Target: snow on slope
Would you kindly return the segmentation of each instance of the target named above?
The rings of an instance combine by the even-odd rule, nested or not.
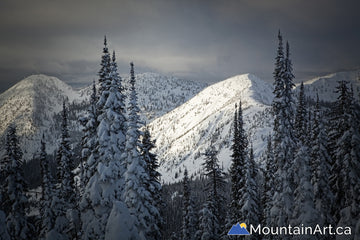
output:
[[[23,148],[24,156],[28,159],[39,146],[42,133],[44,133],[46,139],[50,139],[52,134],[49,131],[54,124],[53,113],[61,110],[63,101],[80,101],[81,99],[80,95],[69,86],[57,78],[44,75],[32,75],[21,81],[0,95],[0,136],[3,136],[2,141],[4,141],[5,132],[10,123],[15,123],[17,127],[17,133],[21,136],[20,141]],[[54,149],[49,146],[48,150],[51,151]]]
[[[204,159],[202,155],[211,143],[219,150],[219,161],[226,172],[230,166],[231,145],[234,105],[241,100],[243,104],[245,128],[254,147],[255,160],[261,164],[261,158],[266,146],[266,138],[272,130],[271,102],[273,97],[272,86],[250,74],[244,74],[222,81],[207,88],[185,104],[151,123],[150,128],[153,136],[157,141],[157,153],[161,162],[160,170],[163,182],[173,182],[181,179],[181,173],[186,167],[193,176],[200,174]],[[334,102],[338,95],[335,90],[339,80],[346,80],[352,84],[355,96],[358,100],[360,96],[360,82],[357,71],[336,73],[322,77],[315,78],[304,83],[306,96],[315,100],[317,92],[321,101]],[[298,87],[293,96],[297,99]]]
[[[324,101],[331,102],[336,99],[337,95],[334,91],[338,85],[338,81],[345,80],[352,84],[354,92],[354,96],[358,101],[360,98],[360,86],[359,71],[350,71],[346,72],[340,72],[331,74],[321,77],[315,78],[311,80],[304,82],[304,87],[307,96],[311,97],[312,99],[316,99],[316,94],[318,93],[320,99]]]
[[[273,96],[271,84],[266,83],[250,74],[236,76],[210,86],[201,92],[205,85],[152,73],[136,74],[140,109],[143,113],[143,120],[150,124],[153,137],[157,139],[157,152],[161,161],[161,172],[165,182],[180,180],[176,177],[185,166],[194,175],[200,172],[203,159],[202,155],[212,142],[220,150],[219,158],[225,170],[229,169],[230,161],[230,150],[234,105],[242,100],[243,104],[245,125],[254,147],[256,160],[260,161],[260,157],[265,147],[266,138],[272,128],[271,124],[270,105]],[[70,125],[72,135],[81,136],[80,129],[77,119],[78,115],[84,110],[85,105],[83,101],[91,94],[91,88],[75,91],[63,82],[56,78],[43,75],[33,75],[23,80],[5,92],[0,95],[0,136],[4,134],[5,130],[11,122],[15,122],[18,128],[18,132],[21,136],[21,143],[26,159],[30,159],[39,146],[41,136],[44,131],[47,143],[47,149],[50,154],[56,149],[56,143],[59,132],[58,126],[60,121],[59,113],[63,99],[68,99],[70,103],[74,101],[70,118]],[[346,80],[352,82],[355,97],[359,98],[360,88],[357,72],[341,72],[318,78],[305,82],[306,95],[314,99],[318,91],[321,100],[328,101],[334,101],[338,94],[334,92],[338,80]],[[0,144],[4,147],[4,138],[0,138]],[[129,76],[124,76],[125,84]]]
[[[68,99],[72,101],[75,99],[79,99],[79,95],[69,86],[55,77],[50,77],[43,75],[33,75],[26,78],[15,85],[2,94],[0,96],[0,136],[5,131],[10,122],[15,121],[18,126],[19,134],[28,134],[33,133],[39,120],[47,119],[49,117],[46,113],[53,111],[59,111],[61,107],[61,104],[64,99]]]
[[[52,153],[56,148],[60,130],[61,117],[59,113],[62,108],[62,103],[65,98],[69,104],[71,112],[69,117],[70,125],[69,127],[74,141],[78,141],[81,136],[80,127],[78,120],[79,115],[83,113],[86,108],[87,102],[85,101],[91,94],[91,86],[78,91],[73,90],[72,88],[57,78],[44,75],[33,75],[21,81],[0,95],[0,144],[4,147],[4,139],[5,132],[10,123],[15,122],[24,154],[24,159],[31,159],[33,155],[39,148],[40,140],[44,132],[47,145],[47,152]],[[160,116],[182,104],[199,92],[205,87],[205,84],[182,80],[172,77],[163,76],[153,73],[136,74],[137,82],[137,88],[139,100],[139,106],[143,113],[142,118],[145,122],[149,122],[153,119]],[[128,76],[124,76],[124,81],[125,85],[127,84]],[[0,156],[4,149],[0,147]]]
[[[142,121],[150,122],[154,119],[161,116],[179,106],[194,96],[207,86],[206,84],[180,79],[170,76],[165,76],[155,73],[141,73],[136,75],[136,85],[135,85],[138,95],[138,102],[141,113]],[[129,75],[123,75],[122,78],[125,89],[129,89]],[[82,95],[91,96],[92,87],[88,87],[80,91]]]
[[[203,161],[202,155],[211,143],[219,150],[219,161],[226,171],[229,168],[230,158],[231,133],[235,106],[241,100],[244,111],[245,126],[248,130],[250,138],[254,145],[255,155],[259,155],[264,147],[264,140],[271,128],[269,109],[272,99],[272,87],[267,83],[250,74],[246,74],[233,77],[208,87],[186,103],[167,114],[155,120],[149,125],[151,133],[156,140],[157,147],[156,151],[160,160],[160,171],[162,174],[162,180],[166,182],[171,182],[176,181],[179,174],[184,168],[188,169],[190,175],[197,175],[201,169],[201,165]]]

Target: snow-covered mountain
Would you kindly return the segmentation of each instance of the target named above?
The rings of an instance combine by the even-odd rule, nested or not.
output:
[[[5,132],[10,123],[15,123],[17,127],[17,132],[21,137],[20,139],[24,154],[27,158],[32,155],[35,148],[39,145],[42,133],[44,133],[46,140],[52,140],[51,133],[54,126],[53,114],[60,111],[64,100],[77,103],[83,100],[79,93],[75,91],[69,86],[57,78],[44,75],[33,75],[24,79],[0,95],[0,136],[2,136],[2,146],[3,144]],[[49,152],[53,150],[51,144],[48,148]]]
[[[63,99],[70,103],[71,113],[69,117],[70,121],[70,127],[72,134],[75,139],[79,138],[80,127],[77,121],[78,117],[86,107],[86,101],[91,93],[91,87],[86,87],[78,91],[73,90],[70,86],[57,78],[44,75],[32,75],[19,82],[15,85],[0,95],[0,130],[1,142],[3,146],[5,132],[10,123],[14,122],[17,127],[23,150],[25,159],[30,159],[35,151],[39,148],[40,140],[43,133],[47,142],[47,149],[48,153],[52,153],[56,148],[56,142],[59,135],[58,129],[60,120],[59,112],[61,111]],[[179,106],[188,100],[203,89],[207,85],[186,80],[180,80],[174,77],[163,76],[153,73],[143,73],[136,75],[137,80],[136,85],[139,101],[139,106],[143,113],[142,118],[145,122],[149,122]],[[124,76],[124,82],[126,87],[128,76]]]
[[[316,94],[318,94],[320,99],[324,101],[331,102],[336,99],[337,95],[334,91],[338,85],[338,81],[343,81],[341,80],[348,81],[353,87],[354,93],[354,97],[359,100],[360,96],[360,78],[359,71],[348,71],[346,72],[341,72],[335,73],[320,77],[315,78],[308,81],[304,82],[304,89],[307,95],[313,99],[316,99]]]
[[[271,85],[250,74],[246,74],[233,77],[208,87],[186,103],[167,114],[153,121],[150,125],[151,133],[157,140],[157,153],[161,162],[162,181],[167,182],[174,182],[182,178],[180,174],[186,167],[190,175],[198,175],[202,167],[204,160],[203,154],[210,144],[214,145],[219,152],[219,162],[226,172],[230,168],[230,157],[231,153],[230,149],[232,136],[232,127],[234,115],[234,105],[242,101],[245,128],[249,136],[250,141],[253,145],[255,158],[259,162],[266,146],[266,138],[272,130],[272,119],[270,111],[270,107],[273,96]],[[336,88],[338,81],[343,80],[349,81],[352,85],[354,90],[354,96],[359,100],[360,84],[357,72],[341,72],[313,79],[304,83],[306,96],[315,100],[318,92],[320,100],[331,102],[337,98]]]
[[[241,101],[244,111],[245,128],[253,145],[257,162],[265,148],[266,138],[271,130],[272,118],[270,112],[270,106],[272,99],[272,85],[250,74],[239,75],[217,83],[206,88],[204,84],[163,76],[153,73],[136,74],[137,81],[136,86],[138,92],[139,106],[142,111],[142,119],[148,123],[153,136],[156,140],[157,147],[156,151],[161,162],[160,170],[163,176],[163,181],[170,182],[180,180],[182,169],[187,168],[190,174],[197,175],[201,171],[203,160],[203,153],[212,143],[219,151],[219,159],[226,172],[230,165],[230,148],[232,136],[232,127],[235,105]],[[70,103],[70,127],[73,138],[77,140],[81,137],[79,124],[77,120],[86,107],[86,100],[91,93],[91,86],[76,91],[59,79],[43,75],[33,75],[23,80],[2,94],[0,94],[0,137],[0,144],[4,146],[4,133],[10,123],[14,121],[21,136],[21,143],[26,159],[30,159],[39,146],[41,137],[44,132],[47,143],[47,149],[50,154],[56,149],[56,144],[59,134],[60,111],[63,99],[67,99]],[[321,100],[328,101],[334,101],[338,94],[334,92],[338,80],[347,80],[353,85],[354,95],[359,100],[360,84],[357,72],[341,72],[313,79],[305,82],[306,95],[314,99],[317,92]],[[128,76],[123,76],[126,88]]]
[[[0,95],[0,134],[2,134],[10,123],[15,121],[18,128],[18,133],[28,135],[34,133],[37,127],[44,125],[44,122],[49,121],[50,116],[49,113],[58,112],[61,108],[63,100],[68,99],[69,101],[80,100],[80,95],[69,86],[55,77],[51,77],[43,75],[32,75],[21,81]]]
[[[171,182],[176,181],[179,175],[186,167],[191,175],[197,175],[200,169],[204,159],[202,155],[211,144],[219,150],[219,161],[226,171],[230,165],[230,148],[232,136],[232,126],[233,122],[235,105],[241,101],[244,112],[244,119],[246,128],[250,138],[254,145],[255,155],[259,155],[262,151],[264,147],[264,142],[271,128],[270,106],[272,99],[272,86],[253,75],[248,74],[233,77],[210,86],[205,89],[189,101],[165,115],[153,121],[150,125],[150,129],[158,147],[157,151],[160,161],[161,166],[162,180],[166,182]]]
[[[138,96],[138,102],[141,112],[143,121],[149,122],[156,118],[161,116],[184,103],[192,97],[194,96],[207,86],[205,83],[195,82],[188,80],[181,79],[171,76],[165,76],[155,73],[141,73],[136,75],[136,88]],[[90,86],[80,90],[81,96],[91,96],[92,87]],[[121,75],[125,89],[129,88],[129,75]]]

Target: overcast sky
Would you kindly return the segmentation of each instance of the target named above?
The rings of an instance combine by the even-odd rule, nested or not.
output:
[[[134,61],[137,72],[149,71],[173,75],[183,78],[209,82],[218,81],[237,74],[252,73],[266,80],[271,81],[277,44],[277,33],[280,28],[285,40],[289,40],[296,79],[300,80],[319,75],[344,70],[352,70],[360,67],[360,0],[236,0],[231,1],[193,0],[103,0],[63,0],[59,1],[39,0],[0,0],[0,93],[30,74],[43,73],[56,76],[74,86],[97,79],[104,35],[107,35],[110,49],[116,51],[121,74],[127,74],[129,62]]]

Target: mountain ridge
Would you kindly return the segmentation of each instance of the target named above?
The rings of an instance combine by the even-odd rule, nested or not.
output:
[[[190,174],[194,176],[201,166],[203,159],[202,155],[211,144],[215,146],[221,155],[226,156],[225,152],[229,152],[232,130],[232,122],[234,113],[235,105],[241,101],[244,109],[245,119],[251,118],[258,112],[268,109],[272,99],[272,88],[270,84],[265,82],[251,74],[244,74],[235,76],[214,84],[206,88],[190,100],[179,107],[150,123],[149,128],[158,145],[156,152],[160,160],[160,171],[163,176],[163,181],[168,182],[176,181],[176,177],[182,171],[181,168],[187,168]],[[225,168],[229,167],[229,158],[221,157],[220,162]],[[258,138],[254,132],[253,138]]]
[[[273,98],[272,85],[251,74],[241,74],[207,86],[193,82],[160,75],[155,73],[136,74],[140,108],[144,113],[141,119],[148,124],[153,137],[157,142],[156,152],[160,161],[160,171],[163,176],[162,180],[166,182],[179,181],[178,177],[185,167],[191,176],[199,175],[204,152],[212,143],[219,152],[218,156],[222,167],[226,171],[230,165],[232,126],[235,104],[242,102],[244,116],[245,128],[253,145],[256,161],[259,162],[265,148],[266,137],[272,130],[271,103]],[[91,93],[91,87],[84,88],[77,91],[57,78],[44,75],[31,75],[12,87],[0,95],[0,116],[2,136],[0,140],[4,143],[4,132],[10,122],[15,121],[18,127],[25,158],[30,159],[34,153],[38,150],[42,133],[45,133],[45,139],[48,143],[47,147],[48,153],[52,153],[56,150],[61,106],[65,98],[70,104],[71,111],[70,128],[76,142],[81,138],[81,131],[77,119],[83,113],[86,106],[85,101]],[[338,80],[349,80],[353,85],[356,99],[360,96],[360,82],[357,78],[356,71],[329,75],[304,82],[306,95],[314,100],[319,92],[320,100],[333,101],[337,96],[334,91]],[[127,89],[128,76],[123,76],[123,83]]]
[[[13,122],[17,125],[18,133],[21,137],[20,140],[24,153],[26,159],[30,159],[39,146],[42,133],[45,133],[45,138],[48,143],[47,152],[52,153],[56,149],[58,133],[56,129],[58,126],[60,119],[58,115],[62,108],[62,104],[65,99],[68,105],[74,112],[70,118],[70,130],[76,133],[78,139],[81,130],[77,120],[86,108],[87,100],[90,95],[93,87],[89,86],[79,90],[75,90],[64,82],[55,77],[40,74],[38,75],[32,75],[22,80],[0,95],[0,120],[1,124],[0,129],[1,143],[4,143],[5,132],[10,123]],[[183,80],[154,73],[142,73],[136,75],[138,92],[139,106],[143,113],[142,118],[143,122],[149,122],[153,119],[173,109],[189,99],[203,88],[205,84]],[[128,82],[128,77],[126,75],[122,80],[126,88]]]
[[[272,131],[271,103],[273,98],[272,85],[251,74],[244,74],[235,76],[214,84],[208,87],[184,104],[154,121],[149,125],[153,136],[157,141],[158,146],[156,152],[161,160],[160,171],[164,182],[174,182],[183,170],[187,168],[189,175],[196,176],[200,174],[201,165],[204,161],[203,153],[212,143],[218,151],[219,164],[227,171],[230,166],[232,127],[235,105],[242,101],[244,126],[254,150],[255,160],[262,165],[261,158],[266,147],[266,139]],[[356,72],[342,72],[310,80],[304,83],[305,87],[305,95],[315,101],[317,92],[321,101],[334,101],[337,96],[335,89],[339,80],[347,80],[353,85],[355,98],[359,99],[360,83],[356,78]],[[204,101],[204,96],[216,96],[215,102]],[[294,92],[294,100],[296,101],[299,88],[299,83]],[[225,94],[227,98],[219,101]],[[328,79],[327,83],[321,79]]]

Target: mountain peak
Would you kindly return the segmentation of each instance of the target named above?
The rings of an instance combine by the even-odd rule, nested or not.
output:
[[[272,98],[272,86],[268,83],[264,81],[252,74],[246,73],[248,74],[243,74],[234,76],[217,83],[209,87],[211,92],[215,89],[222,89],[223,92],[229,94],[238,99],[238,101],[246,102],[250,104],[255,104],[256,102],[268,105],[271,104]]]
[[[57,78],[41,74],[37,75],[32,75],[22,80],[0,95],[0,122],[2,123],[0,126],[0,137],[11,123],[15,123],[17,127],[19,135],[28,136],[38,132],[40,126],[47,127],[53,114],[60,111],[62,106],[62,102],[66,100],[71,102],[76,99],[81,99],[78,93],[75,91],[68,85]]]
[[[22,80],[0,95],[0,145],[5,132],[10,123],[15,123],[17,127],[25,159],[30,159],[32,154],[39,148],[40,142],[43,132],[48,143],[47,150],[50,154],[56,147],[56,143],[58,135],[57,123],[59,114],[62,108],[62,102],[65,100],[71,103],[75,103],[70,105],[71,116],[69,116],[70,125],[74,128],[72,134],[75,138],[81,136],[79,124],[77,120],[79,115],[83,114],[88,102],[87,100],[92,92],[92,86],[87,87],[78,91],[74,90],[67,84],[55,77],[40,74],[38,75],[32,75]],[[162,75],[155,73],[141,73],[136,75],[136,87],[138,95],[138,103],[142,113],[143,122],[148,122],[168,112],[182,104],[202,90],[207,85],[189,80],[180,80],[175,77]],[[129,82],[128,75],[124,75],[123,83],[126,90],[129,86]]]
[[[180,168],[186,167],[191,175],[195,175],[202,163],[202,155],[212,142],[216,146],[228,146],[231,133],[231,127],[234,111],[234,107],[241,99],[244,110],[244,119],[252,119],[256,113],[267,109],[271,102],[272,96],[272,86],[251,74],[243,74],[235,76],[214,84],[206,88],[184,104],[165,115],[154,120],[149,126],[153,136],[157,141],[157,153],[160,159],[167,159],[160,163],[160,170],[163,175],[163,181],[168,182],[175,181]],[[228,162],[227,157],[220,160],[224,167],[228,169]],[[253,139],[260,138],[261,132],[255,136],[252,134]],[[219,155],[225,155],[225,148],[220,151]]]

